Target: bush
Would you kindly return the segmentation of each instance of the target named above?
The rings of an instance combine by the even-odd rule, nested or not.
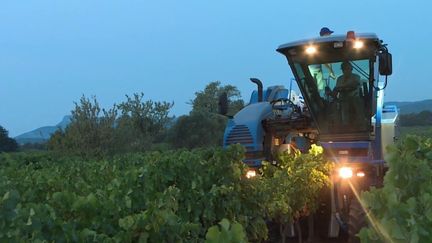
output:
[[[370,211],[371,221],[371,225],[367,228],[362,229],[359,234],[362,242],[429,242],[432,238],[432,204],[432,140],[413,136],[407,136],[401,143],[389,149],[389,155],[387,159],[389,169],[384,179],[384,188],[376,188],[362,194],[362,198]]]
[[[242,161],[244,150],[241,146],[232,146],[226,150],[218,149],[199,149],[192,151],[179,150],[177,151],[138,153],[116,156],[110,159],[99,160],[74,157],[56,157],[49,153],[15,154],[0,154],[0,228],[0,242],[31,242],[35,241],[62,242],[201,242],[207,237],[208,241],[219,239],[244,240],[245,234],[250,241],[263,242],[267,237],[266,220],[283,220],[283,222],[294,222],[301,214],[306,215],[313,211],[317,191],[326,184],[329,175],[325,175],[328,165],[322,159],[320,152],[308,155],[297,154],[293,157],[285,155],[283,165],[264,169],[264,175],[251,180],[244,177],[246,168]],[[276,182],[289,188],[275,187]],[[220,222],[221,228],[213,227]]]

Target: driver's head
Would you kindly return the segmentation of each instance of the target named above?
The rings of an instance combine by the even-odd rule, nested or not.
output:
[[[350,62],[348,61],[344,61],[341,65],[341,69],[343,72],[344,73],[351,72],[352,70],[352,66]]]

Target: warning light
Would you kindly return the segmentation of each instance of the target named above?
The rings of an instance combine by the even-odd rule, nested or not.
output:
[[[348,31],[347,34],[346,39],[351,41],[355,40],[355,32],[353,31]]]

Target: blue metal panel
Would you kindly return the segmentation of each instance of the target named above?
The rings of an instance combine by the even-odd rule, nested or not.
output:
[[[352,142],[321,142],[320,144],[324,149],[325,153],[329,159],[337,163],[356,163],[360,162],[367,163],[373,163],[374,161],[372,147],[372,141],[354,141]]]
[[[384,107],[382,111],[384,113],[393,112],[397,112],[397,106],[393,105],[388,105],[384,106]]]
[[[280,91],[279,89],[273,98],[273,100],[288,99],[288,90],[286,89],[280,89]]]
[[[272,113],[272,105],[268,102],[260,102],[258,103],[250,104],[237,113],[233,118],[229,120],[224,135],[224,142],[223,146],[226,147],[232,144],[236,144],[238,143],[245,147],[248,153],[258,153],[263,151],[263,146],[264,132],[261,121],[273,114]],[[250,166],[261,166],[261,161],[265,158],[249,158],[244,162]]]
[[[263,141],[264,133],[261,122],[263,120],[272,114],[272,108],[269,102],[261,102],[259,103],[251,104],[245,107],[234,116],[233,119],[230,119],[227,125],[224,136],[224,145],[225,147],[231,144],[235,143],[236,135],[239,143],[246,147],[251,147],[255,151],[262,151],[263,149],[262,145]],[[252,139],[244,139],[248,132]],[[230,135],[232,139],[229,141]]]
[[[374,159],[377,160],[382,160],[382,134],[381,125],[382,115],[384,103],[384,91],[385,90],[381,89],[377,92],[377,103],[375,119],[375,131],[374,152]]]
[[[236,144],[238,143],[245,147],[247,151],[253,158],[249,157],[243,161],[250,166],[261,166],[261,161],[265,159],[264,157],[258,158],[262,156],[263,149],[264,131],[262,125],[262,121],[272,115],[272,106],[270,102],[274,100],[284,99],[288,99],[288,90],[281,86],[271,86],[264,90],[263,91],[263,101],[258,103],[258,93],[255,89],[251,95],[250,103],[237,113],[233,118],[229,120],[224,135],[224,142],[223,146],[226,147],[232,144]],[[253,157],[255,153],[258,157]]]
[[[364,148],[366,149],[370,147],[370,141],[355,141],[351,142],[321,142],[320,144],[323,148],[328,149],[344,149],[355,148],[357,149]]]
[[[258,102],[258,91],[256,90],[254,90],[251,95],[250,101],[249,104],[259,103]],[[271,92],[271,88],[269,91],[269,89],[265,89],[264,91],[263,89],[263,101],[267,101],[268,97]]]
[[[264,103],[265,101],[269,102],[280,99],[287,99],[289,91],[281,86],[271,86],[264,90],[263,91],[263,99]],[[250,101],[249,104],[259,103],[258,102],[258,91],[256,90],[254,90],[251,95]],[[277,90],[275,94],[270,97],[271,95],[275,90]]]
[[[261,166],[261,162],[266,159],[264,158],[257,158],[255,159],[244,159],[246,160],[242,161],[250,167],[257,167]]]

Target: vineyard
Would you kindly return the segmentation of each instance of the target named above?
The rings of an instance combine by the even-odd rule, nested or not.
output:
[[[233,146],[226,150],[218,149],[181,150],[162,152],[135,153],[106,159],[85,160],[79,157],[62,157],[48,153],[0,154],[0,242],[217,242],[253,242],[272,241],[269,222],[279,224],[278,241],[284,242],[286,237],[284,228],[316,210],[319,193],[328,185],[332,163],[325,161],[320,147],[315,146],[306,154],[282,154],[277,165],[265,163],[260,175],[251,179],[244,177],[247,168],[242,162],[244,151],[241,146]],[[363,203],[369,213],[370,225],[359,233],[363,242],[429,242],[431,238],[432,216],[432,140],[409,136],[402,142],[391,149],[388,161],[390,168],[386,175],[384,187],[362,193]]]
[[[206,149],[189,151],[151,152],[141,154],[137,153],[101,160],[84,160],[78,157],[60,157],[45,153],[37,154],[2,154],[0,160],[0,201],[0,242],[159,242],[220,242],[263,241],[268,238],[267,222],[270,220],[284,224],[295,222],[299,217],[310,214],[316,206],[316,198],[320,190],[329,183],[328,175],[332,165],[322,158],[322,149],[313,145],[309,154],[281,155],[279,166],[267,165],[263,168],[263,175],[250,180],[243,176],[246,168],[242,162],[244,152],[241,146],[233,146],[226,150],[218,149]]]
[[[432,242],[432,234],[430,229],[432,229],[432,139],[428,138],[421,139],[417,137],[407,136],[408,137],[396,146],[389,148],[389,155],[387,159],[389,166],[389,170],[385,177],[383,188],[373,189],[369,192],[364,192],[362,196],[366,207],[370,210],[370,227],[363,229],[360,233],[360,237],[363,242]]]

